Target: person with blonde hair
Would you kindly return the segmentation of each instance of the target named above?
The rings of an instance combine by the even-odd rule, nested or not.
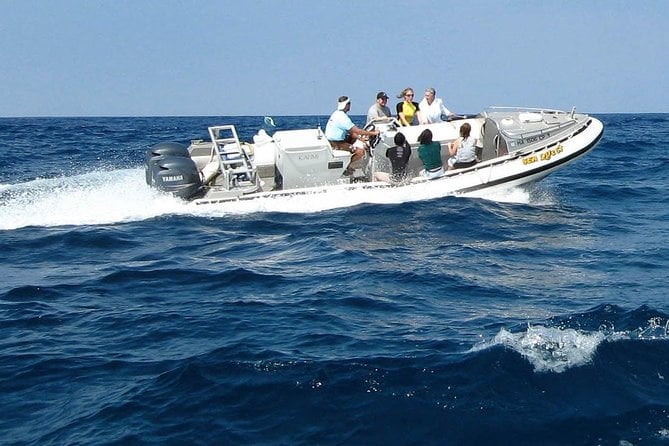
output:
[[[397,97],[404,100],[396,105],[397,117],[402,126],[410,126],[419,121],[419,104],[413,100],[414,98],[414,92],[412,88],[406,87]]]

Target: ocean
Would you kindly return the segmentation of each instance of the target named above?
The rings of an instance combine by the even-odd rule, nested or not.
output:
[[[391,190],[384,203],[370,203],[368,192],[315,198],[309,196],[198,208],[146,187],[143,166],[145,149],[158,142],[206,138],[208,125],[235,124],[246,141],[264,121],[258,117],[0,118],[0,445],[618,445],[669,445],[669,436],[669,114],[599,114],[606,130],[598,146],[585,156],[534,185],[475,198],[450,196],[420,201]],[[324,126],[327,116],[273,117],[278,129]]]

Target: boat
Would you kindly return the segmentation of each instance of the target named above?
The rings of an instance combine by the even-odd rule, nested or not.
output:
[[[380,134],[363,143],[367,153],[350,176],[346,171],[351,157],[350,152],[333,149],[320,126],[313,128],[275,131],[270,135],[263,127],[247,142],[242,142],[234,125],[217,125],[208,128],[209,139],[192,140],[189,145],[173,142],[159,142],[146,150],[145,165],[146,183],[152,187],[198,205],[290,195],[315,194],[339,189],[344,190],[406,188],[431,188],[435,196],[454,195],[475,195],[485,191],[524,185],[538,181],[582,156],[593,149],[603,135],[603,124],[597,118],[581,113],[549,109],[509,107],[490,107],[478,114],[426,125],[401,126],[396,119],[390,118],[370,124],[365,130],[379,129]],[[421,174],[422,164],[418,156],[418,137],[423,130],[431,129],[434,140],[441,144],[444,167],[449,156],[446,145],[458,138],[460,126],[466,122],[471,125],[471,134],[477,138],[477,163],[470,167],[446,171],[441,177],[429,179]],[[394,182],[389,179],[390,164],[385,155],[387,148],[394,146],[394,135],[401,131],[413,148],[407,169],[407,181]]]

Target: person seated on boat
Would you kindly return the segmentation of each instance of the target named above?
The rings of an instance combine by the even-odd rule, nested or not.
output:
[[[477,163],[476,154],[476,138],[471,136],[471,127],[469,123],[463,123],[459,129],[460,137],[448,145],[448,149],[450,157],[448,160],[448,170],[470,167]]]
[[[389,180],[393,183],[400,183],[406,180],[407,174],[406,170],[410,156],[412,151],[410,145],[406,140],[405,135],[398,131],[394,137],[395,146],[389,147],[386,151],[386,157],[390,160],[392,168],[392,173]]]
[[[436,97],[436,90],[431,87],[425,90],[424,97],[419,104],[420,112],[420,124],[430,124],[449,120],[456,116],[456,115],[445,106],[442,99]]]
[[[412,88],[406,87],[397,97],[404,100],[396,105],[397,117],[402,126],[410,126],[419,122],[420,111],[418,103],[413,101],[414,97],[414,92]]]
[[[357,139],[361,139],[366,136],[376,136],[380,134],[380,130],[368,131],[361,129],[355,125],[347,114],[350,110],[351,102],[347,96],[341,96],[338,100],[337,110],[332,113],[326,125],[325,134],[333,149],[344,150],[352,153],[351,162],[344,172],[344,175],[350,176],[357,166],[356,162],[362,159],[364,155],[364,147],[354,145]]]
[[[385,92],[379,92],[376,97],[375,103],[371,105],[368,111],[367,115],[366,126],[377,121],[386,119],[391,117],[391,111],[387,105],[388,97]]]
[[[423,163],[424,168],[421,172],[421,175],[430,179],[442,176],[444,173],[443,165],[441,155],[441,146],[439,142],[433,141],[433,135],[430,129],[426,129],[419,135],[418,140],[419,144],[418,151],[419,157]]]

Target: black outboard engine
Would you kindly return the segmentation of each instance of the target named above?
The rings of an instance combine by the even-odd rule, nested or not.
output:
[[[190,155],[186,146],[176,142],[163,142],[154,145],[146,151],[145,164],[146,184],[152,185],[152,176],[153,165],[155,165],[159,159],[165,156],[173,156],[189,158]]]
[[[202,190],[203,184],[197,166],[193,160],[189,157],[169,155],[160,155],[152,162],[150,176],[151,176],[152,186],[162,191],[171,193],[183,199],[187,199],[195,195]]]
[[[163,142],[153,146],[146,151],[145,164],[146,183],[162,191],[167,192],[184,199],[188,199],[201,191],[203,184],[197,166],[190,156],[188,149],[185,145],[175,142]]]

